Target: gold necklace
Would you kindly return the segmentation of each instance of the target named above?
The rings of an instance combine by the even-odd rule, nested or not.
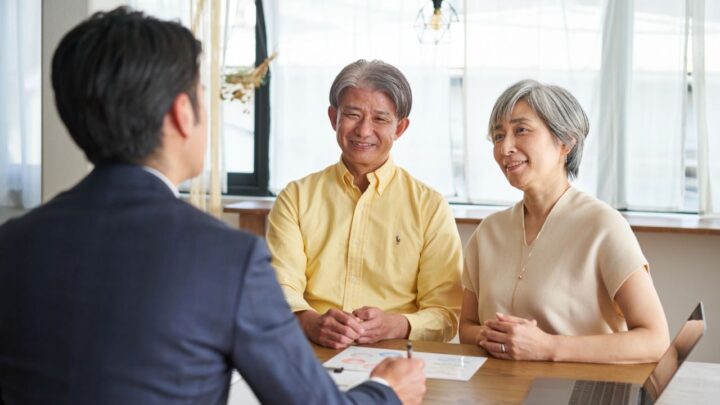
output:
[[[519,285],[520,281],[522,281],[527,270],[527,262],[531,257],[534,250],[537,245],[541,235],[544,226],[539,230],[535,237],[533,241],[527,256],[524,255],[524,249],[526,244],[525,233],[525,222],[523,217],[523,225],[520,243],[521,260],[520,265],[520,270],[517,275],[515,281],[513,290],[511,298],[511,310],[514,315],[515,312],[514,308],[515,298],[516,292]]]

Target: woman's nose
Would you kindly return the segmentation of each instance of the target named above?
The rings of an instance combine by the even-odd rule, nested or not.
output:
[[[514,137],[511,135],[506,135],[500,142],[500,150],[502,155],[509,155],[515,152],[516,151],[515,146]]]

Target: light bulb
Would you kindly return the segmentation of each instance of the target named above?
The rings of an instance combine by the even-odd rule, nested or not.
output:
[[[441,11],[440,9],[435,9],[431,18],[430,23],[430,27],[434,30],[439,30],[443,28],[443,22],[442,18]]]

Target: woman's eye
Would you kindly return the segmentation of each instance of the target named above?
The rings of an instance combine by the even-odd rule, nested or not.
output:
[[[496,143],[500,141],[504,138],[504,135],[502,134],[497,134],[493,135],[493,141]]]

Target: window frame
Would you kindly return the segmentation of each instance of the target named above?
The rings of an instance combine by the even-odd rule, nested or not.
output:
[[[254,90],[254,171],[250,173],[227,172],[227,195],[236,196],[272,196],[268,188],[269,182],[269,144],[270,122],[270,94],[271,72],[269,69],[262,85]],[[259,65],[268,57],[267,40],[267,32],[262,1],[256,0],[256,20],[255,33],[256,37],[255,58],[255,66]]]

